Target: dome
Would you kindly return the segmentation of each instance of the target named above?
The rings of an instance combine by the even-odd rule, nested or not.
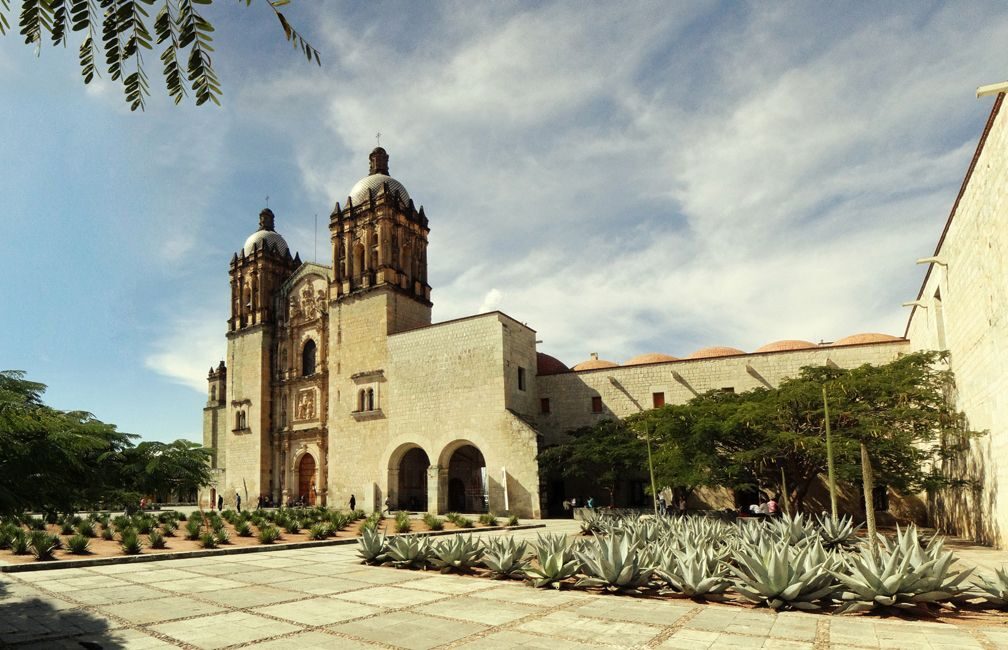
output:
[[[617,363],[607,360],[599,359],[597,353],[592,353],[590,358],[570,368],[575,371],[589,370],[618,367]]]
[[[280,255],[286,255],[290,249],[283,237],[275,231],[259,230],[248,237],[242,249],[242,254],[246,256],[251,255],[254,250],[257,246],[276,247]]]
[[[861,333],[842,338],[834,342],[833,345],[848,345],[887,342],[902,340],[898,337],[879,333]]]
[[[409,201],[410,197],[405,187],[397,180],[385,174],[379,173],[375,173],[367,176],[358,181],[350,191],[349,198],[354,206],[365,204],[369,199],[369,191],[374,191],[376,195],[380,193],[384,184],[388,183],[390,195],[398,191],[400,197],[404,203]]]
[[[624,366],[639,365],[680,360],[676,357],[660,353],[647,353],[638,355],[623,363]]]
[[[799,350],[813,348],[817,347],[815,343],[803,340],[779,340],[764,345],[755,350],[756,353],[775,352],[782,351]]]
[[[700,359],[747,354],[743,351],[733,347],[715,346],[700,349],[689,355],[686,359]]]
[[[544,353],[539,352],[537,355],[537,375],[543,376],[568,372],[569,368],[559,360],[552,356]]]
[[[259,229],[247,238],[242,249],[241,254],[245,256],[251,255],[257,247],[262,246],[268,248],[275,247],[281,256],[289,254],[289,248],[286,242],[282,236],[274,230],[274,226],[275,214],[268,208],[264,208],[259,215]]]

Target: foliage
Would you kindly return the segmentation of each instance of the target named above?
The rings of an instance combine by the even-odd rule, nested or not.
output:
[[[441,518],[427,512],[423,517],[423,521],[430,531],[439,531],[444,529],[444,520]]]
[[[733,583],[728,576],[728,570],[719,553],[708,547],[699,547],[691,548],[684,552],[666,547],[657,554],[658,558],[656,569],[656,575],[663,580],[674,591],[690,598],[716,598],[723,594]]]
[[[481,513],[478,518],[478,522],[482,525],[493,527],[498,526],[499,522],[495,515],[491,513]]]
[[[243,537],[251,537],[253,533],[251,524],[247,521],[242,521],[235,525],[235,530],[238,536]]]
[[[512,527],[520,525],[519,517],[516,515],[510,515],[508,518],[507,526]]]
[[[131,110],[143,109],[150,94],[148,77],[144,67],[144,51],[153,50],[155,38],[161,49],[160,57],[167,92],[177,105],[190,91],[195,95],[197,107],[209,100],[218,105],[222,90],[211,60],[214,27],[197,9],[197,5],[209,5],[213,0],[165,0],[156,4],[160,8],[152,19],[149,10],[156,0],[101,0],[101,12],[93,0],[23,0],[19,19],[20,34],[27,44],[39,50],[46,39],[54,46],[69,44],[69,31],[81,32],[83,37],[77,48],[82,77],[86,85],[99,75],[103,58],[110,80],[120,82]],[[285,37],[309,59],[320,65],[319,52],[296,31],[279,9],[291,0],[263,0],[279,21]],[[7,17],[8,0],[0,0],[0,35],[6,34],[9,25]],[[245,0],[247,7],[253,0]]]
[[[66,544],[68,552],[72,554],[85,554],[89,552],[90,545],[90,541],[89,537],[78,533],[72,536],[67,540]]]
[[[204,532],[199,537],[199,541],[202,548],[207,549],[212,549],[216,548],[218,544],[216,535],[211,532]]]
[[[444,573],[452,571],[469,571],[477,564],[482,554],[479,542],[474,542],[471,535],[464,537],[459,533],[432,545],[430,563]]]
[[[29,552],[29,539],[24,530],[19,528],[11,538],[10,543],[11,552],[16,555],[23,555]]]
[[[641,551],[636,545],[631,543],[628,536],[596,537],[585,551],[575,553],[586,576],[577,582],[578,586],[599,586],[612,591],[626,591],[634,594],[650,583],[654,568],[645,566],[647,563]]]
[[[388,560],[397,568],[423,568],[429,563],[432,552],[429,538],[412,535],[403,535],[390,538],[386,543]]]
[[[733,557],[735,565],[730,568],[736,579],[735,590],[745,598],[776,610],[787,608],[806,610],[820,609],[822,600],[831,597],[837,589],[836,581],[830,571],[836,566],[837,560],[825,552],[817,540],[798,547],[792,546],[786,541],[772,541],[766,538],[756,547],[741,547],[735,550]]]
[[[188,540],[197,540],[201,534],[201,530],[203,526],[202,521],[194,516],[187,521],[185,538]]]
[[[528,553],[528,545],[525,541],[517,542],[512,538],[503,538],[495,537],[487,540],[483,551],[482,562],[489,570],[492,577],[499,579],[524,577],[530,561],[525,557]]]
[[[41,561],[45,561],[54,559],[53,552],[61,547],[61,540],[55,535],[50,534],[44,531],[33,531],[28,538],[28,547],[35,559]]]
[[[641,475],[646,463],[647,454],[645,444],[633,429],[619,420],[604,419],[589,427],[584,427],[568,432],[568,439],[557,445],[544,449],[539,456],[539,461],[547,473],[558,473],[565,477],[590,477],[608,492],[611,507],[615,505],[615,491],[617,483],[630,477]]]
[[[257,538],[260,543],[265,544],[271,544],[280,538],[280,530],[275,525],[269,524],[265,524],[258,528]]]
[[[308,535],[309,539],[314,540],[325,540],[329,535],[329,530],[328,526],[321,524],[314,524],[309,528]]]
[[[980,576],[980,581],[973,582],[987,601],[993,605],[1000,607],[1004,607],[1008,606],[1008,568],[1004,567],[995,570],[995,578],[989,578],[985,576]]]
[[[358,540],[358,553],[366,564],[379,564],[384,561],[386,552],[386,538],[383,534],[379,534],[373,526],[362,529],[360,538]]]
[[[526,574],[532,582],[533,586],[538,588],[552,586],[559,590],[563,581],[575,576],[579,567],[579,562],[574,556],[573,552],[566,544],[560,545],[552,543],[550,539],[544,540],[540,536],[540,543],[537,548],[537,564],[528,567]]]
[[[866,544],[862,546],[859,554],[850,559],[848,568],[844,571],[832,570],[833,575],[842,583],[844,590],[841,595],[842,605],[837,613],[865,611],[878,608],[914,609],[929,604],[941,603],[959,596],[964,590],[962,583],[973,572],[972,568],[957,572],[952,570],[955,559],[952,553],[943,549],[943,539],[936,536],[922,547],[915,525],[904,529],[898,529],[896,538],[892,542],[883,539],[881,547],[876,550]]]
[[[142,549],[142,544],[139,537],[139,533],[134,529],[130,528],[125,528],[120,533],[120,546],[125,554],[130,555],[139,554]]]
[[[831,516],[822,515],[818,520],[818,533],[826,550],[851,550],[855,548],[858,542],[857,532],[861,529],[862,525],[854,526],[852,517],[848,515],[835,520]]]
[[[396,532],[401,533],[409,533],[412,528],[409,513],[404,511],[398,511],[395,516],[395,524]]]
[[[165,536],[156,527],[148,533],[148,544],[151,549],[164,549],[166,546]]]
[[[214,529],[214,537],[217,544],[230,544],[230,533],[228,529],[224,527]]]
[[[76,528],[76,532],[80,535],[86,538],[92,538],[97,536],[94,529],[94,524],[89,520],[87,521],[82,521],[78,524]]]

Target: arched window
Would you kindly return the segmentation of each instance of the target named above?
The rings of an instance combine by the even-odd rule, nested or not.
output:
[[[215,385],[211,386],[211,390],[210,397],[211,401],[216,402],[217,400],[217,387],[218,386]]]
[[[302,376],[309,376],[315,374],[316,362],[316,345],[314,341],[310,339],[304,345],[302,356]]]
[[[362,412],[366,410],[366,394],[364,389],[361,389],[358,394],[358,408],[357,410]]]
[[[375,408],[374,401],[374,390],[370,388],[367,391],[367,410],[372,412]]]

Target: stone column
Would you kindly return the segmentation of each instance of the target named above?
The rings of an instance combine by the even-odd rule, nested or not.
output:
[[[427,511],[432,514],[439,514],[441,510],[440,496],[443,492],[440,488],[441,475],[442,469],[436,465],[431,465],[426,469],[427,479]]]
[[[398,501],[399,497],[398,490],[398,485],[399,469],[388,469],[388,481],[385,492],[385,497],[390,500],[392,510],[393,509],[398,509],[399,506]],[[384,510],[384,501],[378,506]]]

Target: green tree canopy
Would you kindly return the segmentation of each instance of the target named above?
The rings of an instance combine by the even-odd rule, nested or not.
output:
[[[136,435],[125,433],[83,411],[61,411],[43,404],[44,384],[27,380],[22,371],[0,371],[0,481],[0,515],[25,511],[67,512],[104,501],[108,504],[132,498],[136,495],[191,491],[210,483],[209,451],[194,443],[182,440],[172,443],[146,442],[133,446]]]
[[[131,110],[144,109],[146,98],[150,96],[148,77],[144,67],[144,53],[158,45],[166,89],[177,105],[191,91],[195,96],[197,106],[209,101],[219,105],[222,91],[211,57],[214,28],[198,10],[198,5],[210,5],[214,0],[21,0],[18,22],[19,32],[25,43],[39,51],[46,41],[55,46],[67,47],[71,31],[83,35],[77,47],[81,73],[85,84],[89,83],[105,69],[111,80],[120,82]],[[289,22],[279,9],[291,0],[263,0],[278,20],[287,40],[300,49],[309,60],[321,65],[319,53]],[[0,0],[0,35],[5,35],[9,29],[10,0]],[[237,0],[249,7],[253,0]]]

